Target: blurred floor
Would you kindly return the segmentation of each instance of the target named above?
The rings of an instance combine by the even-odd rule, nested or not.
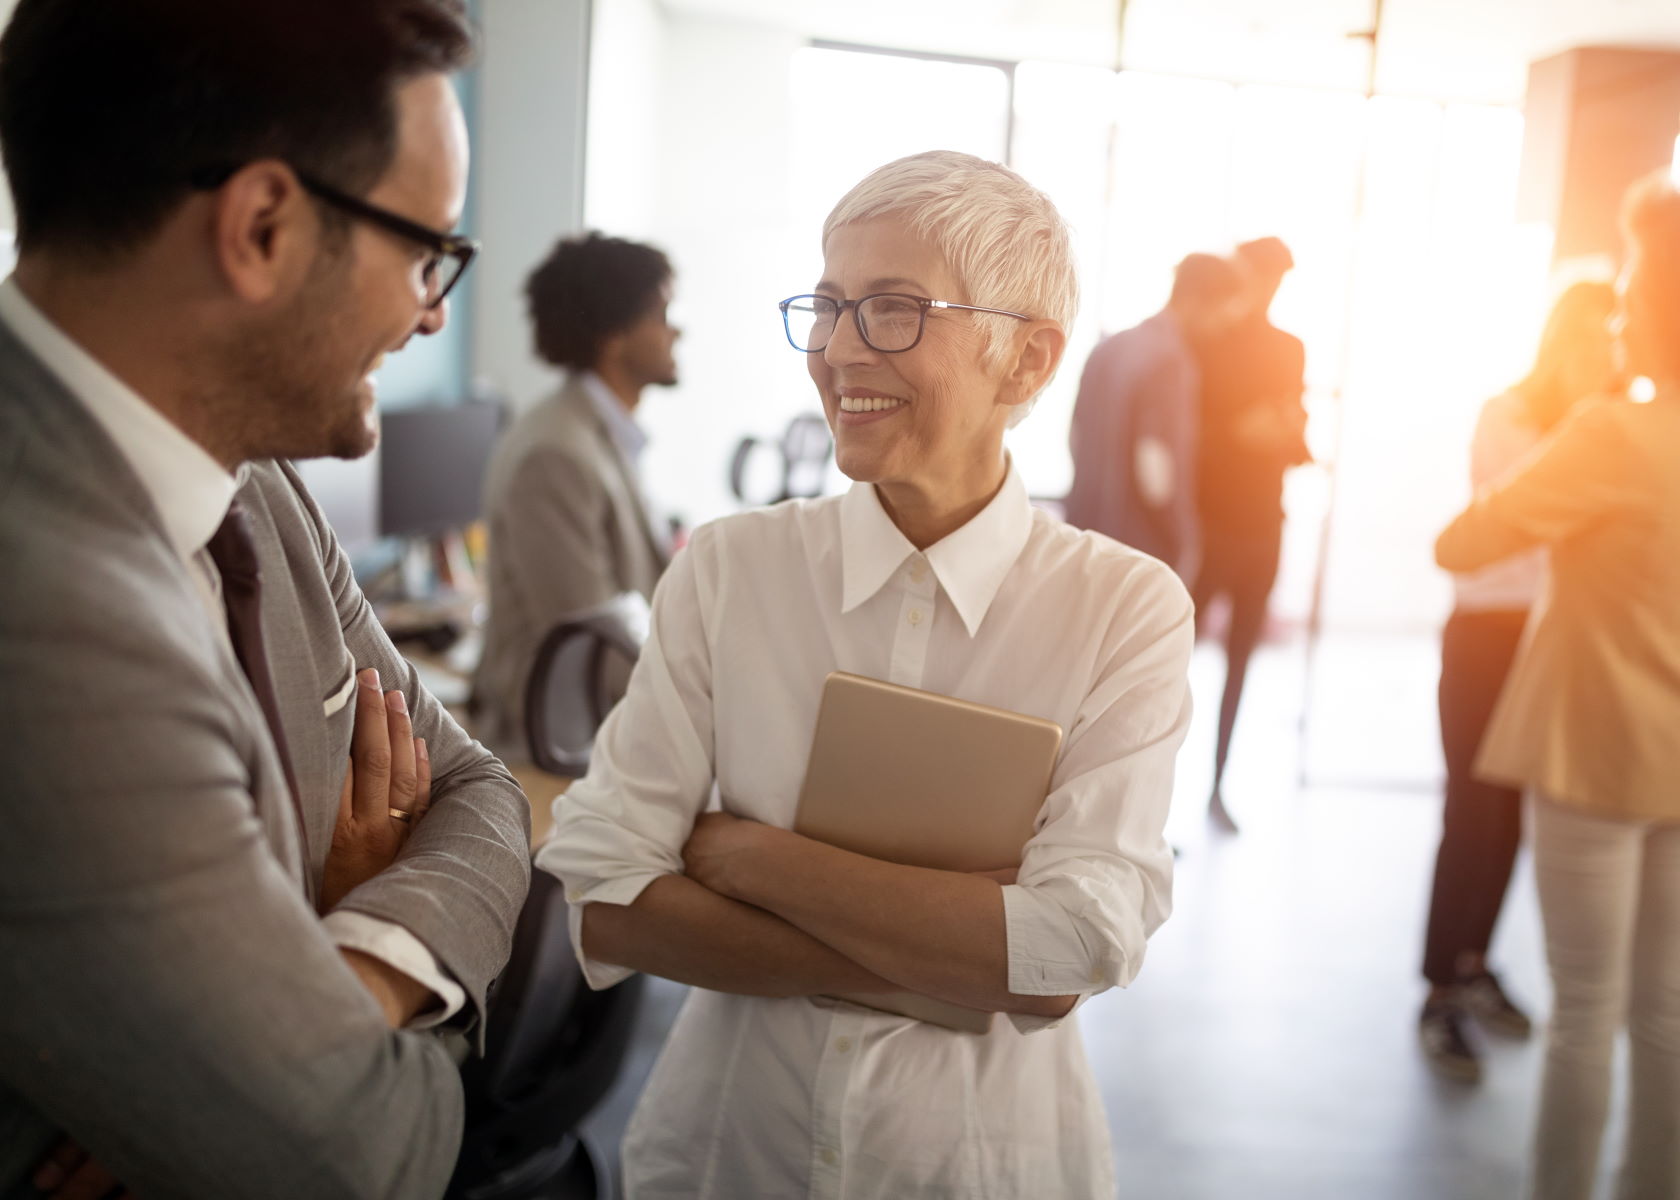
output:
[[[1199,646],[1192,670],[1198,714],[1183,753],[1169,837],[1180,848],[1173,917],[1151,942],[1148,960],[1134,986],[1095,997],[1080,1012],[1082,1027],[1108,1109],[1124,1196],[1166,1200],[1498,1200],[1518,1195],[1540,1064],[1539,1043],[1488,1042],[1483,1083],[1473,1088],[1435,1078],[1417,1050],[1415,1030],[1424,908],[1439,825],[1433,716],[1436,643],[1430,636],[1328,638],[1316,655],[1304,757],[1298,731],[1305,670],[1300,642],[1263,647],[1254,661],[1227,777],[1226,798],[1243,831],[1233,838],[1210,832],[1202,822],[1222,665],[1216,648]],[[1525,852],[1493,953],[1513,995],[1542,1018],[1549,1000],[1534,895]],[[655,979],[630,1068],[589,1128],[609,1146],[616,1143],[684,989]]]

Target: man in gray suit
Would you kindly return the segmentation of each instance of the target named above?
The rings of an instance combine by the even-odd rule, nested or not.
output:
[[[465,187],[466,132],[448,75],[471,50],[459,0],[23,0],[0,41],[0,135],[18,215],[18,270],[0,291],[0,950],[0,1196],[33,1195],[28,1179],[55,1144],[37,1185],[82,1187],[105,1170],[143,1197],[419,1197],[440,1195],[452,1168],[463,1116],[453,1044],[481,1029],[487,987],[505,960],[528,879],[528,808],[509,774],[441,711],[379,629],[330,530],[283,458],[367,453],[376,437],[371,375],[385,353],[444,325],[442,298],[472,254],[453,234]]]
[[[672,271],[664,253],[650,246],[593,233],[562,240],[530,276],[526,289],[537,354],[568,373],[559,391],[528,410],[506,433],[492,460],[486,484],[485,510],[489,525],[489,610],[484,649],[475,679],[473,708],[476,731],[492,747],[513,755],[525,746],[523,719],[525,684],[540,642],[557,621],[631,591],[649,599],[670,555],[669,541],[643,492],[638,465],[646,437],[633,418],[645,387],[677,383],[673,347],[678,332],[668,321]]]

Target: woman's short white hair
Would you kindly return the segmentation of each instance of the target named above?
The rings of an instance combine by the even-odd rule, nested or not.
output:
[[[840,199],[825,221],[821,238],[825,252],[832,233],[841,226],[888,215],[903,217],[912,230],[932,243],[951,267],[966,295],[938,298],[1015,311],[1031,317],[1052,319],[1069,333],[1078,306],[1078,283],[1067,225],[1048,196],[1004,165],[954,151],[929,151],[898,159],[874,170]],[[1006,350],[1012,318],[978,315],[988,330],[987,354],[999,358]],[[1016,420],[1031,406],[1021,405]]]

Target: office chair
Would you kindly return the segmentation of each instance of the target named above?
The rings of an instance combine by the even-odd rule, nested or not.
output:
[[[573,953],[562,886],[554,876],[537,870],[516,927],[510,961],[490,994],[486,1055],[462,1069],[466,1100],[465,1134],[447,1200],[594,1200],[611,1195],[611,1169],[601,1151],[579,1132],[579,1125],[614,1085],[627,1054],[645,983],[639,974],[599,993],[589,990]],[[586,773],[595,732],[616,699],[648,633],[650,611],[640,594],[625,593],[598,607],[563,619],[546,635],[535,657],[527,688],[526,731],[533,760],[545,771],[575,779]]]
[[[559,879],[537,870],[516,928],[509,964],[491,992],[486,1056],[463,1067],[466,1110],[463,1144],[445,1200],[605,1200],[613,1195],[611,1168],[603,1152],[578,1131],[582,1121],[614,1085],[627,1054],[646,981],[639,974],[600,992],[590,991],[576,961],[568,933],[567,906]]]
[[[748,435],[738,442],[729,467],[729,484],[733,495],[743,504],[774,504],[790,498],[819,496],[823,492],[828,464],[833,452],[833,443],[825,418],[819,413],[803,413],[792,418],[779,440],[770,443]],[[749,480],[751,463],[760,448],[777,451],[781,478],[762,496],[748,496],[753,487]]]
[[[587,772],[595,732],[623,691],[629,673],[649,632],[650,614],[646,600],[638,593],[626,592],[599,606],[564,618],[554,626],[540,643],[526,687],[526,734],[533,763],[545,771],[568,778],[579,778]]]

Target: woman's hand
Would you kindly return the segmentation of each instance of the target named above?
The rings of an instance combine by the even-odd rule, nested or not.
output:
[[[721,812],[706,812],[698,818],[683,849],[684,874],[712,891],[730,898],[746,900],[745,885],[756,857],[771,849],[779,838],[795,836],[784,830]]]

